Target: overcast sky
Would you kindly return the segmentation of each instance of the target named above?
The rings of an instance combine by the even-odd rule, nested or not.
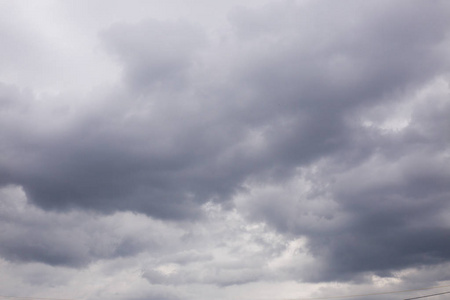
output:
[[[0,296],[48,297],[87,300],[280,300],[383,292],[450,284],[450,1],[442,0],[214,0],[136,0],[128,1],[106,0],[0,1]],[[366,299],[398,299],[426,294],[418,292]]]

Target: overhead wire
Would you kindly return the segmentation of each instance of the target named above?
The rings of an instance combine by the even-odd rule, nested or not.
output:
[[[450,285],[444,285],[440,286],[436,286],[424,288],[393,291],[361,294],[346,295],[340,296],[317,297],[311,298],[302,298],[288,299],[291,300],[317,300],[338,299],[342,299],[359,297],[363,297],[381,295],[395,294],[408,292],[429,290],[433,289],[437,289],[441,288],[450,287]],[[0,295],[0,299],[37,300],[77,300],[72,298],[57,298],[35,297],[30,297],[8,296]],[[448,294],[450,293],[450,291],[446,292],[416,297],[403,299],[405,300],[409,300],[425,298],[439,295]]]
[[[288,300],[317,300],[338,299],[342,299],[351,298],[362,297],[373,296],[382,295],[395,294],[408,292],[419,291],[435,289],[441,288],[450,287],[450,285],[444,285],[440,286],[436,286],[424,288],[416,289],[401,290],[397,291],[381,292],[372,293],[360,294],[347,295],[339,296],[316,297],[310,298],[301,298],[285,299]]]
[[[449,294],[450,292],[449,290],[448,292],[446,292],[434,294],[422,296],[410,298],[403,299],[406,300],[411,300],[415,299],[426,298],[430,297],[435,296],[446,294]]]

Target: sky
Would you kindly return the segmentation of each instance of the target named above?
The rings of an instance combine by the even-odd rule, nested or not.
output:
[[[214,0],[131,0],[23,1],[0,1],[0,296],[57,298],[87,300],[279,300],[342,296],[442,286],[446,288],[384,296],[360,296],[352,299],[398,299],[450,291],[450,1],[440,0]]]

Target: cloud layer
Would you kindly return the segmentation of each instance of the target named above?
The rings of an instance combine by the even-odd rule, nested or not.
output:
[[[191,15],[157,18],[134,9],[155,3],[111,4],[111,13],[96,20],[86,16],[86,25],[73,20],[78,11],[69,12],[71,5],[51,4],[67,16],[64,29],[51,31],[43,19],[26,19],[28,10],[20,5],[2,5],[14,12],[13,22],[0,21],[0,38],[5,46],[0,51],[0,225],[0,255],[6,264],[29,265],[66,270],[99,275],[97,267],[113,268],[103,274],[133,273],[142,286],[127,294],[132,299],[198,299],[196,286],[203,285],[205,299],[217,289],[296,281],[314,288],[316,283],[368,284],[383,279],[403,287],[420,277],[417,270],[431,273],[428,283],[449,280],[448,273],[442,270],[450,261],[450,171],[449,164],[450,124],[449,51],[450,5],[443,1],[278,1],[261,5],[229,6],[226,22],[198,17],[203,10],[194,8]],[[71,36],[80,40],[80,52],[68,51]],[[83,299],[102,299],[110,296],[87,292]],[[61,74],[51,57],[68,67]],[[34,21],[44,26],[41,31],[29,25]],[[68,63],[72,55],[84,64]],[[249,289],[248,298],[255,297],[257,288]],[[97,8],[86,6],[91,15]],[[48,65],[48,73],[38,74]]]

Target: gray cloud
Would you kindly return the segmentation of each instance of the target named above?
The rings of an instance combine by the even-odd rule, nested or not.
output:
[[[448,219],[449,207],[448,203],[450,178],[447,149],[450,141],[445,133],[435,134],[446,126],[440,127],[449,111],[447,100],[448,88],[444,82],[442,94],[427,96],[420,100],[405,100],[412,106],[408,125],[403,130],[386,129],[372,125],[361,132],[362,136],[354,140],[355,144],[349,144],[347,153],[339,154],[322,162],[303,169],[299,178],[290,185],[272,189],[256,188],[255,200],[242,204],[252,218],[269,222],[279,230],[307,237],[309,251],[319,262],[316,271],[305,275],[299,270],[304,279],[313,281],[346,280],[361,280],[365,274],[376,274],[380,276],[393,276],[394,272],[404,268],[437,265],[448,261],[449,245],[446,238],[449,234]],[[357,153],[366,146],[360,144],[369,144],[374,151],[367,152],[363,160],[347,160],[348,153]],[[275,199],[284,199],[285,207],[279,205]],[[389,106],[394,112],[397,102]]]
[[[186,23],[148,21],[135,25],[117,24],[102,34],[109,48],[123,65],[126,87],[104,95],[91,95],[96,106],[84,108],[71,103],[66,114],[76,114],[73,125],[44,141],[38,132],[24,132],[23,137],[31,145],[25,154],[31,161],[21,167],[18,159],[9,160],[7,169],[11,178],[2,180],[23,186],[30,199],[47,208],[83,207],[98,210],[110,211],[128,209],[164,218],[181,218],[196,215],[196,204],[213,199],[225,200],[242,187],[243,180],[264,175],[275,177],[288,173],[295,168],[338,151],[345,151],[356,133],[347,120],[355,111],[389,99],[389,95],[430,78],[442,69],[442,59],[434,51],[445,35],[445,11],[438,6],[432,7],[402,9],[370,3],[360,9],[369,17],[341,23],[340,18],[321,23],[311,32],[295,31],[302,26],[304,11],[297,7],[281,6],[281,11],[289,11],[288,16],[298,18],[277,26],[282,28],[262,33],[248,42],[239,40],[244,50],[233,57],[235,64],[229,68],[228,83],[202,82],[209,72],[223,72],[223,70],[206,68],[199,52],[204,39],[202,32]],[[270,25],[278,17],[267,9],[253,14],[242,12],[230,20],[253,19]],[[37,107],[32,111],[11,110],[17,118],[4,125],[33,126],[34,121],[19,125],[20,118],[43,114]],[[314,25],[315,13],[321,18],[334,15],[330,9],[315,3],[307,16]],[[5,142],[13,144],[6,153],[24,150],[16,133]],[[425,34],[403,35],[403,31],[414,26],[422,28]],[[332,24],[336,30],[329,33],[325,42],[322,32],[331,30]],[[353,75],[340,74],[348,66]],[[39,101],[31,99],[17,99],[25,103]],[[393,24],[386,35],[385,23]],[[237,30],[245,26],[235,20]],[[342,76],[347,81],[338,83]]]
[[[21,188],[11,186],[0,190],[0,195],[2,202],[0,217],[2,228],[0,252],[1,256],[10,261],[19,262],[40,262],[54,266],[85,267],[89,264],[100,259],[111,259],[135,256],[143,252],[155,254],[165,251],[173,245],[171,241],[180,238],[184,232],[174,227],[168,227],[163,223],[130,213],[125,213],[106,216],[99,216],[95,214],[86,214],[79,212],[60,214],[45,211],[28,204]]]
[[[115,22],[96,32],[104,50],[121,69],[120,79],[87,92],[43,93],[2,78],[0,89],[0,184],[7,191],[11,185],[23,189],[24,196],[1,194],[4,204],[0,223],[14,225],[2,230],[0,254],[10,262],[38,262],[58,266],[86,267],[94,261],[135,257],[147,252],[155,256],[146,260],[142,277],[152,284],[181,286],[199,284],[225,287],[278,278],[308,281],[365,281],[374,276],[393,277],[397,271],[409,268],[432,268],[449,262],[449,185],[448,152],[449,142],[448,63],[449,5],[443,1],[313,1],[309,2],[281,1],[257,8],[235,8],[229,15],[229,28],[218,33],[209,31],[189,21],[157,21]],[[243,227],[201,235],[202,230],[228,226],[225,219],[212,224],[205,209],[209,205],[219,205],[221,216],[234,213],[247,219],[232,220]],[[145,231],[116,232],[111,220],[120,220],[121,226],[144,217]],[[21,214],[9,197],[21,197],[30,203]],[[246,229],[253,221],[268,225],[263,234]],[[263,238],[274,228],[282,237],[273,245]],[[242,232],[252,236],[235,245],[231,241]],[[17,47],[16,42],[5,38],[6,50]],[[435,272],[436,280],[449,279],[446,272]],[[246,241],[259,250],[245,252]],[[153,229],[162,233],[145,236],[143,232]],[[289,241],[301,241],[305,243],[295,248]],[[0,55],[8,58],[12,51]]]
[[[106,44],[124,65],[124,81],[131,85],[132,92],[135,93],[144,90],[159,88],[172,90],[178,87],[182,87],[185,83],[188,70],[195,64],[195,57],[194,55],[205,42],[206,37],[203,31],[190,23],[181,21],[177,22],[165,22],[153,20],[149,20],[136,25],[122,24],[116,24],[105,32],[102,36]]]

